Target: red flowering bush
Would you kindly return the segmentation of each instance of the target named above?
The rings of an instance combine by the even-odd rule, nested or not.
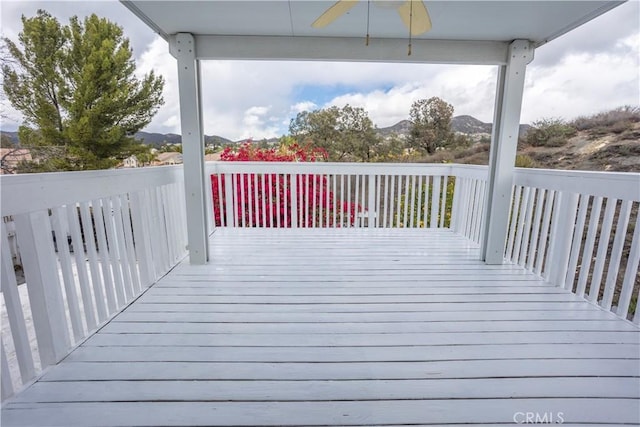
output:
[[[271,174],[234,174],[232,182],[225,182],[225,176],[211,175],[214,215],[216,226],[281,227],[289,228],[296,224],[300,227],[329,227],[354,225],[356,212],[361,210],[358,205],[348,202],[339,203],[330,189],[328,176],[311,174],[299,175]],[[277,148],[263,149],[255,146],[248,141],[237,148],[228,147],[221,153],[221,161],[309,162],[322,161],[327,159],[327,151],[307,146],[301,146],[295,143]],[[233,198],[230,224],[227,220],[226,185],[230,185]],[[292,210],[292,191],[295,187],[295,218]]]

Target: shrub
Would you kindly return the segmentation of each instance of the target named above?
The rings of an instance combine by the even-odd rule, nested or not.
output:
[[[310,174],[301,176],[278,174],[235,174],[230,184],[235,189],[233,215],[237,226],[270,226],[288,228],[294,224],[291,212],[292,202],[292,186],[296,185],[295,199],[297,207],[299,227],[304,225],[299,222],[304,217],[307,226],[346,226],[355,224],[356,213],[361,210],[359,205],[348,201],[338,204],[333,193],[329,189],[327,176]],[[313,162],[326,159],[326,154],[323,150],[300,146],[294,143],[278,148],[258,148],[249,141],[236,148],[227,146],[221,155],[221,161]],[[227,206],[225,190],[225,176],[212,175],[211,179],[215,226],[226,225]],[[336,219],[337,224],[333,224],[334,211]],[[308,207],[308,212],[303,210]]]
[[[533,123],[531,128],[527,133],[525,139],[528,144],[532,146],[542,146],[557,147],[565,145],[568,138],[572,136],[576,133],[576,129],[568,124],[563,120],[559,118],[544,118]]]
[[[625,106],[603,112],[590,116],[582,116],[575,119],[569,124],[578,130],[588,130],[596,128],[608,128],[620,122],[625,122],[634,123],[640,121],[640,107]],[[608,131],[603,130],[605,134]]]
[[[526,168],[532,168],[536,167],[536,163],[535,162],[530,156],[521,154],[516,156],[515,162],[515,166],[517,167]]]

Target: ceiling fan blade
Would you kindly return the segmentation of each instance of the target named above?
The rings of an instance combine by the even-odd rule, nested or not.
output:
[[[407,0],[402,5],[397,8],[397,10],[403,22],[407,28],[411,28],[411,34],[415,36],[422,34],[428,31],[432,28],[431,20],[425,5],[422,0]],[[411,19],[411,15],[413,15],[413,19]]]
[[[356,5],[358,0],[339,0],[314,21],[312,25],[313,28],[322,28],[326,26],[347,12]]]

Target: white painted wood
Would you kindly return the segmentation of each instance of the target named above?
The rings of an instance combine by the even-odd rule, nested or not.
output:
[[[552,190],[546,192],[545,206],[545,210],[542,225],[542,229],[540,239],[540,246],[538,258],[537,258],[534,272],[548,280],[548,276],[550,270],[545,256],[550,243],[548,243],[548,235],[549,231],[552,226],[551,220],[551,216],[556,199],[556,192]],[[543,266],[544,268],[544,274],[543,271]]]
[[[312,356],[313,349],[306,349],[307,361],[295,361],[272,363],[265,361],[246,362],[230,360],[226,362],[183,361],[165,362],[152,361],[120,362],[107,361],[99,362],[65,363],[47,373],[41,381],[160,380],[300,380],[396,380],[429,379],[440,381],[448,379],[514,378],[573,377],[588,377],[598,373],[601,378],[633,376],[637,371],[637,359],[625,360],[607,349],[611,345],[569,346],[550,346],[531,345],[531,357],[527,353],[528,348],[524,346],[513,346],[513,357],[504,357],[500,347],[473,347],[465,356],[473,355],[474,360],[453,359],[436,351],[436,360],[390,361],[361,360],[362,358],[351,361],[344,357],[345,351],[331,350],[337,361],[320,361]],[[600,359],[576,358],[576,352],[592,351],[602,358],[611,357],[612,362],[604,365]],[[549,351],[557,350],[558,357],[548,361]],[[630,348],[622,350],[624,355],[631,354]],[[523,359],[530,363],[523,365]],[[468,385],[472,387],[473,382],[469,381]]]
[[[572,237],[574,232],[579,195],[574,193],[558,193],[556,201],[550,235],[550,245],[548,258],[549,262],[548,269],[548,280],[552,283],[561,287],[565,287],[572,242]]]
[[[170,199],[167,186],[158,187],[159,199],[165,215],[166,231],[167,260],[169,266],[175,262],[176,257],[175,250],[175,242],[173,238],[175,227],[173,219],[173,213],[174,209],[170,201]],[[122,207],[122,217],[124,230],[126,231],[125,220],[126,212],[126,203],[120,199],[119,202]],[[126,245],[126,232],[123,235],[123,241],[125,244],[125,251],[122,253],[128,255],[128,245]],[[129,268],[133,285],[133,279],[134,275],[133,270]],[[132,266],[128,257],[127,259],[129,267]]]
[[[447,195],[448,175],[447,177],[446,175],[442,177],[442,196],[440,214],[440,221],[438,225],[440,228],[444,228],[445,219],[445,215],[447,203]]]
[[[336,382],[318,380],[304,381],[237,381],[229,382],[207,381],[199,382],[175,381],[172,385],[165,381],[145,381],[135,382],[115,381],[110,384],[101,384],[94,382],[41,382],[22,395],[15,401],[63,402],[68,401],[79,402],[95,400],[106,401],[156,401],[163,400],[186,401],[191,400],[224,401],[299,401],[413,399],[463,399],[472,397],[491,398],[501,398],[598,397],[605,393],[608,397],[639,398],[640,391],[633,389],[637,383],[632,379],[602,378],[599,384],[593,378],[565,378],[560,382],[553,378],[508,378],[504,379],[478,379],[473,382],[475,388],[472,392],[466,388],[467,382],[461,379],[450,379],[438,381],[423,380],[380,380],[377,387],[371,387],[367,380],[342,381]]]
[[[107,311],[106,300],[101,278],[100,267],[98,260],[94,228],[90,208],[88,202],[82,202],[79,206],[81,216],[82,228],[82,232],[85,237],[85,244],[89,263],[89,267],[91,275],[90,285],[93,295],[94,293],[97,313],[97,322],[101,323],[107,319]]]
[[[506,253],[505,257],[508,259],[513,259],[515,243],[516,241],[516,234],[518,219],[520,208],[522,201],[521,192],[522,194],[522,186],[517,186],[512,196],[510,221],[508,238],[506,248]]]
[[[106,424],[114,426],[169,425],[254,425],[257,417],[262,425],[303,425],[311,420],[320,425],[339,425],[361,423],[365,425],[418,424],[447,424],[452,421],[463,425],[478,421],[478,414],[482,414],[481,422],[488,424],[512,423],[514,415],[526,404],[531,411],[541,413],[567,414],[565,422],[574,424],[615,422],[630,424],[637,424],[636,403],[633,399],[610,399],[605,402],[601,399],[566,399],[560,400],[536,399],[497,399],[457,401],[453,400],[406,400],[303,402],[193,402],[69,403],[51,403],[30,409],[17,403],[5,409],[5,418],[8,425],[40,425],[44,422],[51,426],[67,426],[79,419],[85,420],[87,426],[102,426]]]
[[[235,36],[196,35],[196,42],[199,47],[197,54],[197,59],[244,59],[248,58],[274,60],[302,59],[328,61],[368,61],[434,63],[445,63],[498,65],[507,63],[507,43],[499,42],[441,40],[428,40],[412,39],[412,55],[406,56],[407,39],[394,39],[372,38],[366,49],[362,49],[363,43],[362,38],[302,37]],[[177,36],[170,36],[171,43]]]
[[[121,257],[120,250],[120,246],[116,232],[115,221],[116,212],[112,204],[112,200],[108,199],[102,199],[102,203],[105,226],[108,248],[109,246],[109,254],[113,275],[113,282],[115,290],[116,302],[116,307],[120,307],[125,304],[126,298],[124,290],[125,286],[122,266],[120,262]]]
[[[125,304],[132,299],[135,292],[133,288],[133,279],[127,256],[127,251],[124,234],[123,211],[120,198],[116,196],[111,198],[110,202],[113,210],[113,216],[115,224],[114,233],[114,239],[117,243],[118,249],[118,257],[117,262],[119,263],[122,275],[122,281],[124,293],[123,302]],[[163,203],[161,189],[158,189],[160,193],[159,196],[161,204]],[[163,240],[167,240],[167,233],[166,233]]]
[[[71,344],[68,332],[63,298],[59,282],[51,231],[48,213],[40,211],[29,214],[16,215],[14,219],[16,226],[18,241],[21,251],[27,287],[41,364],[47,366],[57,363],[65,356]]]
[[[10,369],[8,364],[7,357],[5,349],[4,340],[0,338],[0,364],[1,368],[0,375],[0,395],[3,401],[4,400],[12,396],[14,392],[13,387]]]
[[[0,227],[1,250],[0,255],[2,261],[0,281],[0,285],[10,327],[11,336],[17,359],[22,381],[22,383],[25,383],[35,376],[35,368],[26,325],[24,312],[18,291],[11,254],[7,237],[6,224],[2,220]],[[9,380],[9,385],[11,385],[11,380],[9,375],[8,366],[6,372],[3,365],[2,377],[6,373]],[[3,345],[3,356],[5,358]]]
[[[432,176],[433,184],[431,198],[431,208],[429,226],[431,228],[436,228],[438,223],[438,217],[440,202],[440,192],[441,176]]]
[[[96,227],[96,233],[98,237],[98,253],[100,258],[101,268],[105,292],[107,307],[107,312],[110,314],[115,312],[118,305],[114,285],[114,279],[115,269],[112,275],[111,260],[107,243],[105,227],[105,217],[103,213],[102,201],[96,199],[91,201]]]
[[[426,369],[430,378],[503,377],[570,376],[638,376],[637,344],[616,344],[617,351],[606,351],[606,347],[612,348],[612,344],[548,344],[517,344],[491,345],[449,346],[379,346],[357,347],[336,346],[324,347],[182,347],[178,346],[112,347],[80,347],[69,356],[66,363],[77,365],[84,363],[97,362],[107,363],[112,362],[130,363],[142,361],[153,362],[194,362],[313,363],[324,365],[331,363],[416,362],[444,362],[430,366],[433,370]],[[602,359],[613,353],[618,353],[614,366],[606,366]],[[263,373],[253,371],[253,379],[270,379]],[[586,358],[580,356],[584,352],[591,352],[596,357]],[[399,371],[391,378],[402,378]],[[530,364],[523,364],[523,359],[530,359]],[[208,379],[207,374],[201,373],[201,378]],[[343,378],[350,378],[345,372]],[[625,360],[622,355],[632,358]],[[470,369],[475,365],[476,371]],[[229,374],[233,375],[234,369]]]
[[[591,267],[596,234],[600,218],[600,214],[602,205],[602,197],[596,197],[593,201],[591,209],[589,224],[586,240],[583,251],[580,272],[575,294],[579,296],[584,296],[586,288],[588,275],[590,271]]]
[[[614,240],[609,260],[603,298],[600,305],[609,311],[611,309],[616,286],[625,239],[632,206],[631,201],[622,201],[616,227]]]
[[[504,262],[504,251],[509,213],[509,197],[513,180],[515,157],[517,145],[525,72],[527,64],[533,59],[533,47],[530,42],[523,40],[514,40],[509,46],[506,65],[502,66],[498,78],[498,87],[497,96],[501,96],[501,101],[496,103],[494,127],[500,127],[494,134],[495,139],[492,139],[492,151],[496,153],[491,155],[489,169],[489,188],[487,208],[484,210],[487,221],[483,258],[489,264],[499,264]]]
[[[545,188],[568,193],[585,193],[592,196],[609,197],[626,200],[639,201],[638,187],[639,173],[594,172],[588,171],[553,170],[538,169],[516,168],[514,175],[514,184],[531,187]]]
[[[566,278],[563,282],[566,289],[573,290],[576,272],[578,265],[578,258],[579,258],[583,241],[584,228],[587,212],[589,206],[590,198],[588,195],[580,195],[579,202],[578,214],[575,226],[573,229],[573,235],[570,253],[569,263],[566,274]]]
[[[78,273],[78,278],[83,305],[82,310],[88,331],[94,330],[97,325],[93,297],[86,266],[84,245],[78,222],[79,218],[78,208],[75,203],[66,207],[67,218],[72,239],[76,269]]]
[[[519,256],[517,261],[519,265],[524,266],[528,256],[530,249],[530,238],[532,223],[532,218],[535,198],[536,190],[535,188],[531,188],[529,192],[529,196],[527,200],[526,211],[524,214],[524,230],[522,243],[520,246]]]
[[[178,81],[180,97],[181,129],[182,129],[184,166],[184,179],[186,202],[189,254],[191,263],[196,265],[206,263],[208,259],[208,240],[207,217],[206,212],[208,208],[205,192],[208,187],[205,182],[204,167],[204,139],[202,124],[202,115],[200,73],[196,39],[193,35],[186,33],[180,33],[173,38],[170,47],[172,54],[176,57],[178,64]]]
[[[233,185],[232,180],[234,179],[232,175],[227,173],[223,175],[221,174],[218,176],[224,177],[224,193],[225,207],[224,211],[226,214],[226,226],[231,227],[235,225],[234,218],[234,204],[233,200],[234,198],[234,194],[232,190]]]
[[[90,171],[37,174],[2,175],[2,191],[1,198],[3,215],[11,215],[42,210],[77,202],[116,195],[175,182],[181,175],[181,168],[169,166],[162,167]],[[24,197],[26,193],[31,197]]]
[[[608,249],[617,200],[613,198],[608,198],[606,204],[604,216],[599,236],[599,241],[595,263],[588,296],[589,301],[597,303],[602,283],[602,277],[606,260],[606,256]]]
[[[522,252],[523,242],[523,236],[525,233],[524,229],[529,226],[529,222],[526,221],[526,213],[529,207],[530,188],[526,187],[522,193],[521,202],[518,211],[516,212],[517,216],[517,222],[515,218],[512,220],[517,223],[516,229],[517,228],[511,261],[519,264],[519,260]]]
[[[71,258],[67,235],[61,223],[66,220],[66,213],[63,207],[53,208],[51,214],[51,222],[53,231],[56,237],[56,244],[58,251],[58,255],[66,299],[66,309],[68,310],[74,341],[75,342],[79,341],[85,334],[83,320],[80,310],[75,280],[71,263]]]
[[[530,271],[534,271],[534,261],[536,261],[538,254],[539,243],[545,244],[547,242],[539,242],[539,236],[542,225],[542,213],[546,191],[545,189],[537,189],[537,197],[535,205],[535,213],[532,226],[533,230],[530,243],[529,254],[526,265],[526,269]]]
[[[144,195],[140,192],[130,193],[131,203],[131,207],[133,234],[140,264],[140,279],[142,290],[149,286],[154,282],[156,277],[153,268],[153,264],[150,237],[151,233],[143,211],[143,206]]]
[[[619,298],[616,314],[621,317],[626,318],[629,311],[629,306],[634,287],[637,283],[638,279],[638,268],[640,260],[640,215],[636,215],[636,220],[634,228],[634,232],[631,243],[630,250],[624,275],[622,287]]]

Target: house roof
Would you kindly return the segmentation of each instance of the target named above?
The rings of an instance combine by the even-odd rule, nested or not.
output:
[[[402,60],[406,55],[408,32],[394,8],[382,7],[387,2],[371,1],[370,10],[369,30],[372,40],[371,47],[364,46],[367,23],[367,1],[361,0],[347,13],[320,30],[310,26],[334,1],[267,0],[263,1],[168,1],[122,0],[125,5],[160,35],[169,41],[172,35],[183,32],[201,37],[197,54],[200,58],[257,59],[345,59],[339,50],[346,45],[354,60]],[[417,58],[405,57],[405,61],[429,59],[420,54],[421,45],[431,54],[432,47],[454,51],[449,56],[468,56],[474,48],[486,54],[516,39],[530,40],[537,47],[625,2],[596,0],[580,1],[433,1],[425,0],[434,27],[429,32],[413,37]],[[402,47],[403,55],[387,57],[380,50],[381,45]],[[441,61],[436,53],[432,62],[482,62],[474,59],[455,61]],[[498,55],[488,63],[502,63],[503,59]]]

